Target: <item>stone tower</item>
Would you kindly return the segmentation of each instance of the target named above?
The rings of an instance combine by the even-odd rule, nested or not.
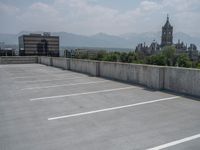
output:
[[[172,45],[173,43],[173,25],[172,27],[169,21],[169,17],[167,14],[167,20],[165,24],[162,28],[162,31],[161,44],[162,47],[169,45]]]

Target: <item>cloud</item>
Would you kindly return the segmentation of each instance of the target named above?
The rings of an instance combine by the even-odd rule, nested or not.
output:
[[[20,22],[21,26],[22,26],[23,30],[54,30],[60,22],[61,23],[63,22],[59,19],[61,19],[59,15],[59,13],[53,6],[45,4],[45,3],[38,2],[33,4],[24,11],[26,12],[22,14],[17,16],[17,21]]]
[[[168,8],[169,7],[173,9],[173,11],[179,12],[192,11],[193,11],[198,8],[199,10],[200,5],[200,1],[198,0],[166,0],[168,1],[164,0],[162,2],[162,4],[163,6]]]
[[[14,6],[5,4],[0,2],[0,15],[13,15],[17,13],[19,13],[20,9]]]
[[[198,30],[200,22],[200,9],[199,11],[200,5],[200,1],[198,0],[169,0],[167,1],[163,0],[162,3],[165,13],[167,10],[169,14],[170,11],[172,18],[173,16],[175,30],[181,32],[189,33],[191,35],[198,35],[200,34],[200,30]]]
[[[179,31],[185,31],[189,33],[195,32],[200,34],[197,26],[200,22],[200,1],[198,0],[141,0],[138,5],[131,9],[123,10],[123,11],[116,9],[108,7],[105,5],[100,5],[97,0],[55,0],[51,4],[50,2],[46,3],[38,2],[33,3],[29,6],[21,10],[15,6],[7,5],[0,3],[0,11],[5,13],[9,12],[16,15],[15,18],[11,18],[18,24],[18,30],[42,30],[54,32],[55,31],[62,31],[78,33],[85,34],[93,34],[99,32],[104,32],[112,34],[121,34],[127,32],[144,32],[157,31],[161,30],[161,27],[165,20],[166,13],[169,13],[172,19],[172,23],[177,27]]]
[[[137,8],[139,9],[143,12],[148,13],[154,11],[156,11],[162,8],[162,7],[163,6],[158,3],[151,1],[142,1],[139,7]]]
[[[24,27],[30,25],[30,28],[32,25],[32,29],[39,28],[37,27],[41,26],[40,30],[45,28],[46,30],[57,31],[61,30],[71,32],[76,32],[85,34],[90,33],[94,33],[99,30],[101,30],[105,31],[105,27],[111,30],[112,25],[112,21],[115,17],[117,15],[118,11],[113,9],[108,8],[97,5],[93,5],[88,2],[90,1],[82,0],[84,1],[74,0],[56,0],[53,4],[37,3],[32,4],[26,11],[27,12],[23,14],[19,16],[18,15],[18,20],[23,23]]]
[[[125,12],[121,12],[118,10],[99,5],[97,4],[99,3],[91,3],[91,0],[56,0],[54,6],[61,11],[65,9],[67,15],[62,19],[65,20],[70,20],[70,24],[73,26],[68,25],[68,30],[73,31],[80,33],[87,34],[92,34],[98,32],[104,32],[114,34],[120,34],[124,32],[133,32],[137,31],[137,27],[141,27],[146,23],[144,23],[149,17],[150,14],[155,12],[156,11],[161,8],[160,4],[150,1],[142,1],[139,6],[135,9],[126,11]],[[147,14],[148,16],[146,19]]]
[[[55,16],[58,12],[52,7],[51,6],[44,3],[38,2],[39,3],[35,3],[29,7],[29,10],[33,13],[38,13],[39,10],[40,13],[49,14],[50,12],[51,16],[53,14],[54,15],[55,13]]]

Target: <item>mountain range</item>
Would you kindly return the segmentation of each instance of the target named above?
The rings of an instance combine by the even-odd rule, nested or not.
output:
[[[94,35],[88,36],[70,33],[64,32],[54,32],[50,35],[55,35],[60,37],[60,46],[63,47],[87,47],[118,48],[128,48],[133,49],[138,45],[136,44],[143,43],[149,44],[154,40],[160,43],[161,33],[162,32],[156,32],[136,33],[129,33],[116,36],[117,35],[111,35],[103,33],[98,33]],[[175,42],[176,44],[179,39],[185,43],[189,44],[192,43],[196,44],[199,49],[200,47],[200,36],[198,37],[194,37],[184,33],[180,32],[174,34],[174,44]],[[7,44],[12,45],[17,45],[18,43],[18,37],[21,35],[31,33],[28,31],[23,31],[17,34],[10,34],[0,33],[0,42],[4,42]],[[33,32],[36,33],[43,33],[40,31],[36,31],[38,32]]]

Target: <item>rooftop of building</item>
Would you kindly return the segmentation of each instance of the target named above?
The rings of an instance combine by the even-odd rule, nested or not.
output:
[[[44,32],[43,34],[32,33],[28,34],[21,35],[20,37],[40,37],[53,38],[51,37],[55,38],[59,38],[59,36],[52,36],[51,33]]]
[[[169,148],[178,150],[199,148],[200,144],[199,139],[200,113],[199,109],[200,103],[197,99],[174,93],[165,91],[158,91],[136,85],[106,79],[98,77],[94,77],[79,73],[38,64],[13,64],[11,65],[0,65],[0,89],[1,100],[0,111],[1,109],[0,118],[0,136],[1,138],[0,143],[8,149],[22,150],[23,149],[33,150],[40,149],[54,149],[65,150],[66,148],[71,150],[80,149],[108,149],[112,150],[133,149],[159,149],[159,147]]]
[[[163,28],[173,28],[173,27],[170,23],[169,19],[169,15],[167,15],[167,19],[165,25],[164,24]]]

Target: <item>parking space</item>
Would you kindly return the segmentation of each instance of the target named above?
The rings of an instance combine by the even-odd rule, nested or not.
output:
[[[187,149],[200,149],[200,110],[199,112],[200,102],[196,99],[163,91],[157,91],[136,85],[132,85],[102,78],[94,77],[79,73],[46,66],[38,64],[25,64],[21,65],[0,65],[0,149],[5,150],[61,150],[72,149],[76,150],[101,149],[125,150],[162,149],[178,150]]]

